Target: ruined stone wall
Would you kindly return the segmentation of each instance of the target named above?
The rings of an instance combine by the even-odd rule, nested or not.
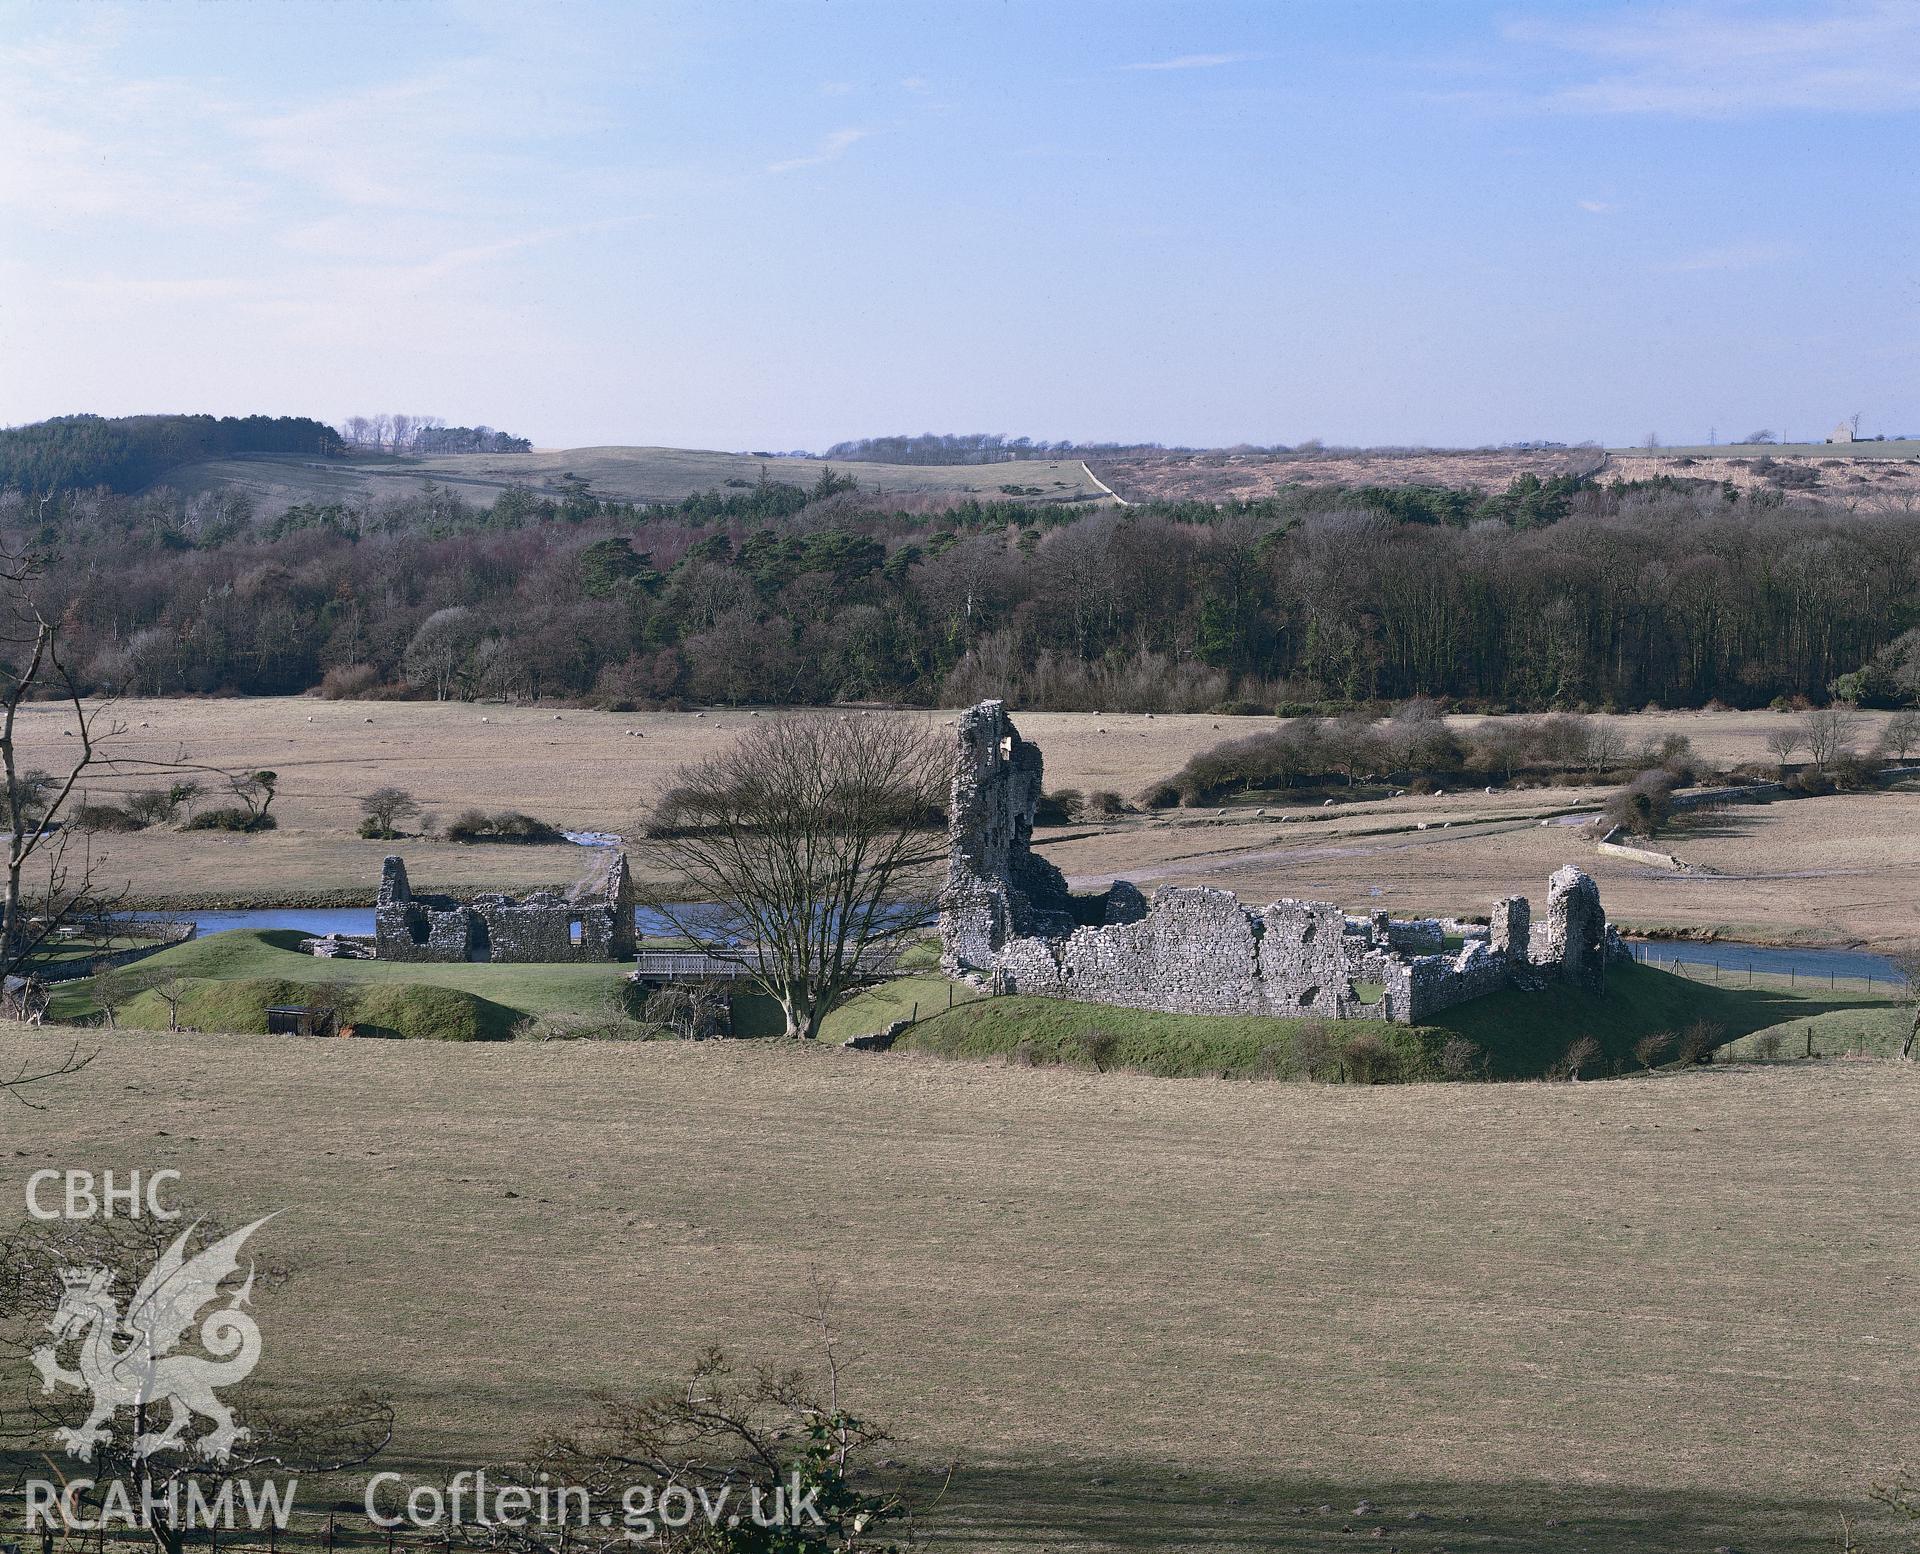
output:
[[[1019,937],[1069,935],[1077,923],[1127,922],[1144,915],[1146,903],[1136,888],[1123,882],[1102,895],[1074,898],[1059,870],[1032,849],[1034,819],[1042,792],[1044,769],[1040,747],[1021,738],[1001,702],[993,699],[962,713],[956,725],[954,766],[949,799],[950,864],[941,897],[942,966],[951,977],[990,974],[1001,946]]]
[[[947,881],[942,898],[942,964],[948,974],[1000,990],[1171,1012],[1386,1020],[1417,1023],[1453,1005],[1510,987],[1537,987],[1553,975],[1599,991],[1609,958],[1624,953],[1607,927],[1593,880],[1571,865],[1552,876],[1546,921],[1534,926],[1525,896],[1495,902],[1488,927],[1453,925],[1467,941],[1458,953],[1445,953],[1449,924],[1437,919],[1350,918],[1335,904],[1284,899],[1254,911],[1226,890],[1163,886],[1149,899],[1123,881],[1099,896],[1073,897],[1059,871],[1031,849],[1043,770],[1039,748],[1021,739],[1000,702],[989,700],[962,714],[956,724]],[[1362,998],[1363,984],[1381,988],[1378,998]]]
[[[1547,920],[1532,932],[1529,957],[1533,965],[1554,971],[1562,980],[1577,983],[1593,993],[1603,991],[1605,971],[1609,957],[1609,932],[1596,883],[1576,866],[1567,865],[1550,876]]]
[[[636,954],[633,893],[625,854],[614,858],[602,882],[577,901],[544,890],[521,898],[489,893],[465,904],[443,896],[413,895],[402,859],[393,856],[385,860],[375,914],[375,951],[380,959],[402,962],[597,962],[630,959]]]

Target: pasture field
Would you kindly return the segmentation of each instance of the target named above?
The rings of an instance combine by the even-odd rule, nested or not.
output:
[[[1334,900],[1353,910],[1483,914],[1493,900],[1517,891],[1543,897],[1547,875],[1575,861],[1597,878],[1610,916],[1630,925],[1777,942],[1888,944],[1920,935],[1920,790],[1911,782],[1886,792],[1738,807],[1695,819],[1663,844],[1703,871],[1682,876],[1599,855],[1573,826],[1540,824],[1550,813],[1597,811],[1605,790],[1553,788],[1321,804],[1250,801],[1221,808],[1156,812],[1040,831],[1039,844],[1078,886],[1099,886],[1118,874],[1142,883],[1219,884],[1257,902],[1287,896]],[[94,838],[102,874],[148,905],[367,904],[386,853],[404,853],[416,888],[464,891],[573,885],[596,866],[583,849],[358,839],[359,797],[381,785],[404,787],[444,821],[465,807],[519,808],[569,829],[632,833],[672,771],[780,712],[628,713],[457,703],[328,702],[310,698],[127,701],[116,706],[124,755],[279,771],[278,830],[256,835],[156,830]],[[1272,719],[1213,716],[1017,712],[1021,732],[1043,746],[1049,788],[1111,789],[1130,799],[1209,745],[1274,726]],[[1767,712],[1640,713],[1610,719],[1630,744],[1679,732],[1716,765],[1767,761],[1766,735],[1788,718]],[[59,707],[32,703],[21,711],[22,762],[54,766],[71,745]],[[88,785],[96,798],[154,781],[107,776]],[[1870,743],[1886,715],[1865,715],[1862,740]],[[646,847],[633,844],[636,871],[647,874]],[[918,714],[938,728],[953,714]]]
[[[578,475],[601,498],[653,504],[675,502],[699,492],[767,479],[811,487],[830,461],[668,448],[610,446],[511,454],[367,455],[335,459],[251,455],[191,464],[169,471],[162,484],[183,493],[238,490],[250,496],[261,516],[274,516],[298,504],[367,504],[388,496],[418,496],[424,482],[451,487],[476,505],[488,506],[500,492],[515,484],[558,497],[562,475]],[[939,466],[833,463],[836,474],[854,476],[863,489],[903,497],[1107,501],[1076,459],[989,465]]]
[[[393,1397],[401,1422],[388,1465],[434,1477],[513,1456],[533,1434],[586,1416],[597,1388],[642,1389],[680,1376],[698,1346],[717,1341],[749,1360],[803,1360],[813,1351],[805,1290],[814,1272],[837,1284],[850,1399],[903,1437],[890,1452],[924,1469],[960,1465],[928,1528],[938,1547],[990,1550],[1323,1550],[1357,1541],[1417,1554],[1835,1550],[1844,1509],[1865,1548],[1902,1548],[1865,1503],[1868,1484],[1917,1452],[1920,1252],[1889,1189],[1920,1172],[1920,1069],[1873,1062],[1726,1068],[1612,1083],[1322,1088],[1011,1067],[758,1043],[435,1045],[101,1032],[94,1065],[2,1113],[8,1219],[19,1215],[25,1176],[40,1167],[180,1169],[183,1204],[236,1222],[280,1208],[261,1249],[294,1275],[259,1301],[266,1356],[249,1386],[260,1401],[318,1401],[370,1386]],[[51,1033],[0,1029],[0,1068],[47,1051]]]

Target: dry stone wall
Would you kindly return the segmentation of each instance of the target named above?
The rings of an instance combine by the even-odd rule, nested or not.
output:
[[[1251,1014],[1418,1022],[1447,1007],[1509,987],[1536,988],[1561,977],[1598,992],[1609,960],[1625,954],[1607,925],[1594,881],[1571,865],[1551,876],[1546,920],[1535,927],[1527,897],[1510,897],[1493,904],[1489,927],[1453,925],[1465,942],[1459,952],[1447,953],[1448,924],[1438,919],[1394,920],[1384,913],[1353,919],[1332,903],[1284,899],[1251,911],[1230,892],[1206,887],[1162,887],[1149,899],[1124,880],[1098,895],[1074,897],[1057,869],[1032,850],[1033,823],[1045,768],[1039,747],[1021,738],[1000,701],[986,701],[962,714],[956,726],[947,880],[942,899],[942,965],[948,974],[992,989],[1182,1013]]]

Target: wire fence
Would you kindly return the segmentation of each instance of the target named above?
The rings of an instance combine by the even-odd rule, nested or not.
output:
[[[1693,959],[1678,955],[1653,955],[1643,945],[1634,945],[1633,952],[1635,961],[1702,982],[1731,987],[1769,988],[1810,993],[1821,991],[1855,993],[1897,999],[1907,995],[1909,986],[1897,974],[1872,972],[1851,974],[1832,969],[1790,967],[1785,970],[1760,969],[1753,966],[1732,966],[1704,957]]]

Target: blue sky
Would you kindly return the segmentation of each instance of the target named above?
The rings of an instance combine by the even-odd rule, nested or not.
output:
[[[85,5],[0,0],[0,422],[79,410],[430,414],[513,429],[548,447],[618,442],[737,448],[819,447],[846,436],[939,430],[1195,443],[1701,439],[1764,427],[1806,437],[1859,410],[1864,432],[1920,433],[1920,3],[1543,4],[908,2],[491,5],[473,0]]]

